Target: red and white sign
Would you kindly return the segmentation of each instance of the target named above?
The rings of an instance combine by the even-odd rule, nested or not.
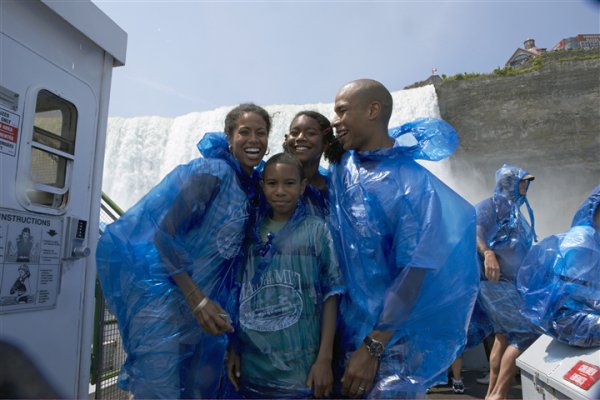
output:
[[[20,116],[0,107],[0,153],[7,154],[13,156],[16,154],[17,140],[18,142],[19,124]]]
[[[564,375],[564,379],[585,390],[588,390],[600,377],[600,367],[583,361],[578,361],[573,368],[572,368]]]

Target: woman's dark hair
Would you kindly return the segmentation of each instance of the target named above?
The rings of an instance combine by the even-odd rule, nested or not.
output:
[[[243,103],[234,108],[226,114],[224,131],[228,137],[232,135],[236,127],[238,118],[245,113],[254,113],[260,116],[265,122],[267,126],[267,132],[270,132],[272,122],[269,113],[263,108],[259,106],[252,103]]]
[[[304,172],[303,167],[300,161],[295,158],[292,154],[285,152],[281,152],[283,153],[278,153],[269,158],[267,162],[265,163],[263,171],[263,180],[265,175],[264,171],[271,165],[276,164],[285,164],[295,166],[298,170],[301,182],[304,178]]]
[[[292,120],[290,127],[296,119],[302,116],[306,116],[315,120],[319,125],[323,133],[323,142],[329,145],[324,153],[324,157],[329,161],[333,163],[338,163],[344,152],[343,147],[339,141],[335,137],[330,121],[323,115],[315,111],[309,110],[304,110],[297,113]],[[285,140],[283,144],[284,151],[289,151]]]

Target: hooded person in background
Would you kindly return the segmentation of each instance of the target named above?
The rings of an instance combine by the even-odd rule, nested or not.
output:
[[[477,249],[483,263],[485,280],[481,282],[479,299],[494,325],[495,339],[490,358],[490,379],[486,399],[502,399],[506,397],[513,379],[518,370],[515,362],[517,357],[539,336],[534,330],[532,325],[520,315],[521,300],[516,288],[516,279],[519,267],[531,247],[533,239],[537,240],[535,233],[533,212],[526,198],[528,187],[534,177],[522,169],[505,163],[496,173],[496,185],[494,195],[476,204],[477,216]],[[530,224],[520,210],[523,203],[528,208]]]
[[[429,119],[414,121],[388,133],[388,125],[393,107],[393,100],[389,91],[378,81],[363,79],[348,83],[338,93],[335,100],[335,117],[332,122],[338,139],[346,151],[339,163],[332,164],[329,190],[331,223],[341,235],[337,236],[340,264],[348,288],[340,303],[335,375],[342,395],[354,397],[423,398],[426,390],[440,372],[446,370],[463,348],[466,340],[466,327],[472,311],[478,287],[479,275],[476,264],[475,243],[475,212],[472,206],[416,162],[415,158],[438,160],[451,154],[454,149],[440,157],[426,158],[421,153],[427,153],[450,136],[456,138],[456,132],[444,121]],[[402,144],[408,130],[416,140],[410,147]]]
[[[600,346],[600,184],[592,192],[579,208],[573,219],[571,228],[567,232],[550,236],[532,248],[520,268],[517,281],[517,287],[523,298],[522,314],[545,333],[562,342],[574,346],[587,348]]]

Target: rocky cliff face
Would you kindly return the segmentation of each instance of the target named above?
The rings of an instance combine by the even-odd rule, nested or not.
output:
[[[595,186],[600,185],[600,58],[574,59],[572,54],[552,55],[540,69],[515,76],[486,76],[475,79],[436,81],[435,85],[442,117],[456,128],[461,138],[459,149],[445,165],[452,173],[455,188],[474,203],[493,193],[495,171],[504,163],[510,163],[528,170],[537,177],[529,189],[529,198],[536,215],[537,232],[542,236],[566,230],[575,211]]]

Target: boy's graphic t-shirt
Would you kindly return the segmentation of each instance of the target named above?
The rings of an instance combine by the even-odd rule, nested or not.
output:
[[[242,386],[279,391],[306,391],[306,381],[308,373],[318,354],[320,342],[322,306],[327,297],[343,292],[342,280],[330,233],[326,224],[320,217],[306,216],[300,221],[283,226],[266,218],[260,228],[261,237],[265,237],[267,232],[271,232],[273,238],[260,244],[252,244],[249,249],[247,263],[240,278],[241,288],[239,302],[239,334],[241,346]]]

